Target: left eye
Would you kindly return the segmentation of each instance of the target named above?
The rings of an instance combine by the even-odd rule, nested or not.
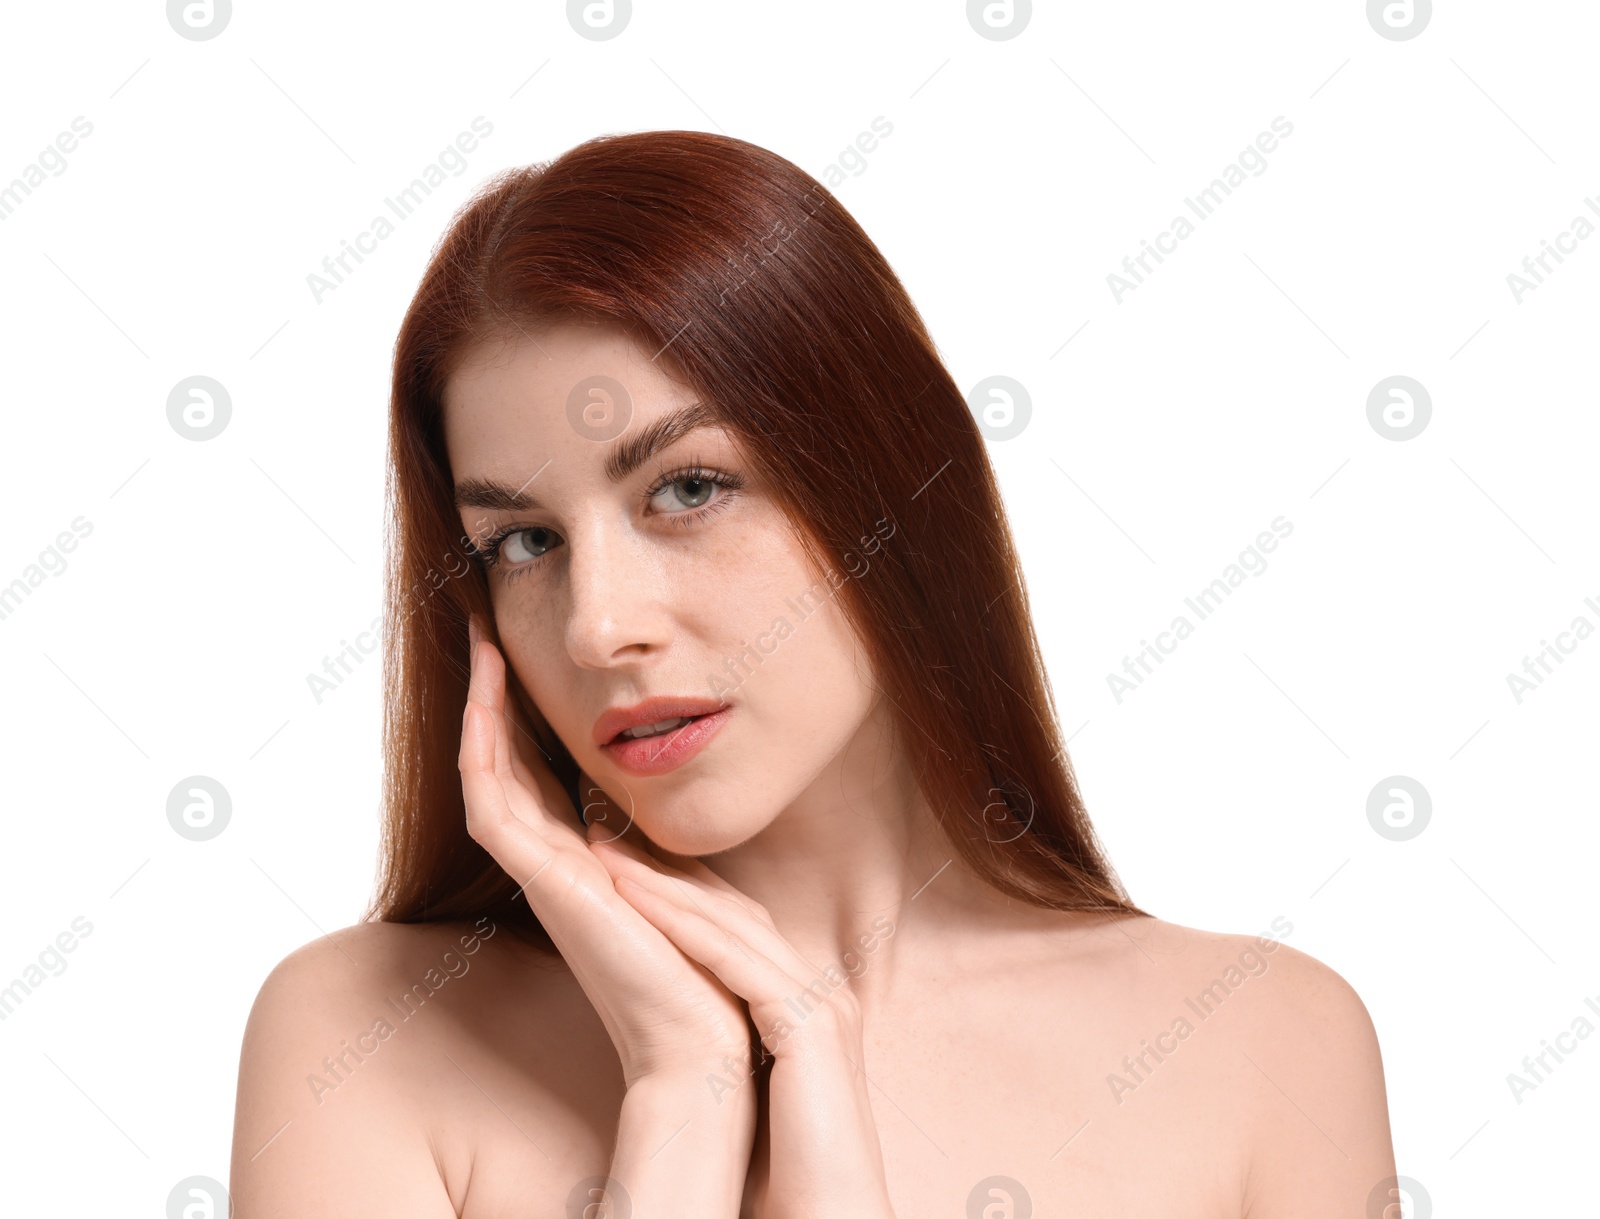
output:
[[[704,477],[686,477],[669,482],[650,498],[655,510],[670,513],[701,507],[710,500],[718,485],[714,480]]]
[[[559,539],[551,530],[542,527],[519,530],[506,535],[497,550],[497,557],[513,564],[519,564],[540,558],[557,544]]]

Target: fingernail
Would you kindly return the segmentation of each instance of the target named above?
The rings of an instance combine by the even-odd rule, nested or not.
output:
[[[474,650],[477,643],[484,637],[476,614],[469,614],[468,622],[469,644]]]

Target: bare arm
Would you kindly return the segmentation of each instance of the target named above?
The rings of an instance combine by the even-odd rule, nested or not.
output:
[[[774,1060],[766,1085],[766,1155],[753,1162],[746,1196],[778,1219],[847,1214],[865,1219],[893,1219],[880,1143],[861,1066],[864,1057],[861,1012],[841,973],[837,980],[818,975],[777,929],[765,908],[734,888],[699,860],[681,859],[677,866],[608,844],[593,845],[616,877],[618,890],[677,945],[745,1000],[763,1048]],[[757,1089],[747,1078],[734,1080],[731,1098],[746,1101]]]
[[[1310,956],[1280,944],[1271,957],[1271,968],[1283,981],[1270,1010],[1255,1024],[1243,1046],[1250,1058],[1241,1067],[1256,1095],[1244,1214],[1247,1219],[1333,1219],[1369,1215],[1399,1216],[1401,1210],[1384,1208],[1399,1198],[1387,1196],[1395,1171],[1381,1054],[1371,1018],[1354,989],[1336,972]],[[1370,1200],[1377,1194],[1385,1195],[1378,1207],[1369,1210]]]
[[[713,1072],[707,1072],[642,1080],[628,1089],[622,1108],[610,1174],[614,1190],[625,1193],[629,1205],[605,1210],[604,1215],[641,1213],[640,1200],[649,1200],[648,1214],[665,1216],[738,1215],[740,1208],[755,1128],[754,1097],[720,1102],[705,1078]]]
[[[372,1026],[371,1016],[350,976],[355,967],[340,949],[357,937],[345,930],[302,948],[279,964],[263,984],[249,1018],[242,1046],[230,1174],[233,1214],[250,1219],[339,1219],[381,1215],[391,1219],[454,1219],[456,1210],[447,1194],[416,1107],[404,1102],[391,1061],[371,1061],[330,1094],[314,1081],[337,1078],[322,1063],[342,1053],[353,1063],[347,1040]],[[368,954],[352,945],[352,955],[364,960]]]
[[[704,1082],[728,1056],[748,1061],[751,1049],[747,1009],[713,974],[696,964],[617,893],[607,868],[594,854],[569,800],[539,758],[515,747],[504,660],[473,620],[473,674],[464,718],[460,765],[469,831],[521,885],[528,901],[605,1025],[620,1058],[627,1086],[610,1173],[596,1188],[628,1196],[628,1212],[666,1219],[733,1219],[739,1211],[755,1130],[754,1088],[724,1099]],[[637,830],[615,837],[606,830],[613,856],[645,864]]]

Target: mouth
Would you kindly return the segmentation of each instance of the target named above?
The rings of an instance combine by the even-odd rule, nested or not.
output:
[[[726,721],[732,708],[715,700],[655,698],[631,708],[617,708],[606,711],[595,724],[594,736],[603,753],[620,769],[638,776],[661,775],[684,765],[710,742]]]
[[[672,718],[650,725],[627,729],[617,735],[613,741],[646,739],[664,735],[676,729],[703,717],[704,716],[683,716]]]

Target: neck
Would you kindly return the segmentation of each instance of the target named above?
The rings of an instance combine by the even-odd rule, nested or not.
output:
[[[701,860],[723,878],[767,908],[779,932],[821,976],[847,975],[858,998],[869,1008],[911,969],[921,947],[944,953],[959,949],[954,942],[1026,913],[976,876],[941,831],[902,750],[891,744],[893,736],[881,699],[877,711],[845,750],[768,826],[744,844]]]

